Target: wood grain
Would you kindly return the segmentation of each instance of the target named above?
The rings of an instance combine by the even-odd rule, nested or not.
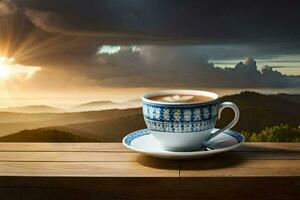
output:
[[[71,162],[71,161],[78,162],[82,162],[87,161],[91,162],[100,161],[114,161],[125,162],[123,161],[131,162],[135,162],[139,158],[140,154],[132,151],[128,152],[114,152],[116,151],[108,152],[47,152],[27,152],[29,151],[22,152],[18,151],[16,152],[0,152],[0,162],[7,161],[17,161],[21,162],[26,161],[26,162],[33,161],[44,161],[51,162],[49,161]],[[219,159],[234,160],[238,159],[249,160],[300,160],[300,152],[229,152],[213,158],[214,162],[216,159],[221,160]]]
[[[154,168],[146,166],[141,165],[136,162],[0,162],[0,176],[36,176],[40,177],[42,176],[53,177],[58,176],[89,177],[178,177],[178,166],[173,163],[167,163],[159,168]]]
[[[40,143],[30,142],[26,143],[16,142],[0,142],[0,151],[8,152],[11,151],[23,151],[21,152],[28,151],[30,152],[35,151],[42,152],[46,151],[61,152],[65,152],[69,151],[73,152],[80,151],[78,152],[85,151],[89,151],[93,152],[102,151],[100,152],[107,151],[125,152],[129,152],[132,150],[130,150],[121,144],[119,143]]]
[[[125,199],[261,199],[299,199],[300,195],[300,143],[247,143],[236,150],[205,159],[186,161],[171,161],[158,159],[145,156],[127,149],[121,143],[0,143],[0,193],[1,199]]]
[[[261,152],[275,152],[292,151],[300,151],[300,143],[295,143],[277,142],[246,142],[245,144],[232,151],[242,151]]]
[[[87,161],[92,162],[101,161],[106,162],[104,161],[127,162],[135,162],[140,155],[139,153],[131,152],[117,152],[111,151],[113,152],[0,152],[0,162],[7,161],[16,161],[21,162],[25,161],[28,162],[33,161],[31,162],[40,161],[45,161],[49,162],[51,161],[58,162],[56,161],[65,162],[83,162]]]
[[[18,142],[0,142],[0,150],[5,152],[10,151],[40,151],[38,152],[45,151],[50,151],[59,152],[72,151],[70,152],[79,151],[93,151],[91,152],[100,151],[116,151],[118,152],[123,151],[128,152],[132,151],[125,147],[120,143],[44,143],[30,142],[26,143]],[[270,143],[264,142],[266,143],[246,143],[240,147],[232,151],[263,151],[261,152],[269,151],[273,151],[271,152],[278,151],[288,150],[299,151],[300,149],[300,143],[287,143],[283,142],[277,143]]]
[[[299,177],[206,177],[200,178],[186,177],[181,179],[180,183],[182,192],[185,195],[180,197],[180,199],[218,199],[225,200],[223,199],[251,200],[255,199],[264,200],[299,200],[300,193],[299,189],[300,185]]]

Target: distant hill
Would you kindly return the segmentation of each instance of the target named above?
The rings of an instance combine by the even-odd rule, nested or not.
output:
[[[12,107],[4,108],[0,108],[0,112],[6,112],[23,113],[60,113],[65,111],[62,109],[49,106],[43,105],[31,105],[29,106]]]
[[[86,103],[73,107],[72,110],[83,111],[90,111],[97,110],[112,109],[117,107],[118,103],[117,103],[110,101],[94,101]]]
[[[139,99],[131,99],[125,102],[125,103],[132,104],[138,104],[142,105],[142,101],[141,98],[137,98]]]
[[[34,130],[25,130],[18,133],[13,134],[5,136],[0,138],[0,142],[20,142],[18,141],[27,142],[97,142],[97,140],[84,137],[79,135],[75,135],[71,133],[66,132],[53,129],[52,130],[42,129],[38,129]]]
[[[292,101],[298,103],[300,103],[300,94],[286,94],[282,93],[282,94],[271,95],[269,96],[277,97]]]
[[[273,126],[282,123],[288,124],[292,126],[296,126],[300,125],[300,104],[277,95],[265,95],[253,92],[244,92],[234,95],[227,96],[221,97],[222,101],[231,101],[237,104],[240,109],[240,119],[238,123],[234,129],[241,131],[254,131],[258,132],[268,126]],[[226,124],[232,119],[233,115],[232,111],[226,109],[222,114],[222,118],[217,124],[217,126],[222,127]]]
[[[114,102],[110,101],[92,101],[94,102],[90,102],[79,105],[78,107],[82,107],[95,106],[100,106],[110,104],[116,104]]]
[[[98,111],[81,112],[71,113],[30,113],[32,114],[24,113],[16,113],[0,112],[0,136],[8,135],[14,133],[27,129],[27,130],[47,127],[60,126],[71,124],[83,123],[87,122],[98,121],[118,118],[116,117],[129,116],[140,112],[141,108],[135,108],[131,109],[121,110],[117,109]]]
[[[70,134],[70,141],[75,136],[86,138],[92,141],[109,142],[120,142],[123,137],[128,133],[145,127],[141,108],[135,108],[137,109],[110,110],[91,112],[55,114],[50,121],[64,121],[66,124],[59,124],[59,123],[42,128],[33,130],[33,134],[47,132],[48,134],[52,131],[58,132],[62,132],[65,134]],[[298,103],[294,100],[283,98],[282,95],[267,95],[251,92],[243,92],[239,94],[221,97],[221,101],[231,101],[235,103],[239,106],[241,114],[240,120],[234,129],[240,131],[255,132],[259,132],[267,127],[271,127],[280,124],[287,124],[292,127],[300,126],[300,103]],[[223,127],[232,119],[233,115],[232,111],[229,109],[225,109],[222,114],[222,118],[217,122],[217,127]],[[32,131],[28,130],[25,133],[22,131],[18,133],[14,134],[14,140],[7,136],[5,141],[23,141],[22,133],[23,134],[27,133],[27,139]],[[289,96],[290,99],[295,97]],[[27,116],[34,115],[35,114],[30,114]],[[24,120],[26,117],[22,116]]]
[[[128,107],[141,107],[142,105],[142,101],[139,97],[139,99],[132,99],[122,103],[126,104]]]
[[[85,136],[103,142],[121,142],[122,138],[129,133],[139,129],[146,128],[143,117],[142,113],[139,113],[129,116],[118,117],[114,119],[110,119],[101,121],[97,121],[84,123],[74,124],[58,127],[54,127],[55,129],[63,131],[70,132],[76,135]]]
[[[123,102],[102,101],[94,101],[75,106],[72,109],[71,107],[71,111],[75,112],[82,111],[96,111],[100,110],[119,109],[126,109],[130,108],[139,107],[141,106],[141,100],[137,99],[133,99],[135,100],[131,100]]]
[[[50,127],[31,130],[20,131],[20,132],[5,136],[0,137],[0,142],[25,142],[29,141],[38,142],[97,142],[121,142],[122,138],[129,133],[136,130],[141,129],[146,127],[141,113],[135,113],[137,114],[121,117],[117,117],[114,119],[101,120],[97,121],[82,123],[71,124],[63,126]],[[46,138],[49,137],[49,140]]]

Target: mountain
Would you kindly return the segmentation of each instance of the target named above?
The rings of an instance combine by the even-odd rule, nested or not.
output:
[[[123,110],[117,109],[98,111],[79,112],[71,113],[30,113],[32,114],[26,113],[16,113],[0,112],[0,136],[8,135],[14,133],[27,129],[27,130],[47,127],[60,126],[71,124],[75,124],[88,122],[105,120],[110,119],[114,119],[118,117],[127,116],[134,115],[132,114],[140,113],[140,108],[136,108],[134,109],[129,109]]]
[[[76,135],[88,137],[102,142],[121,142],[123,137],[129,133],[141,129],[146,128],[143,117],[141,112],[133,115],[120,117],[113,119],[104,120],[84,123],[74,124],[58,127],[53,128],[58,130],[72,133]]]
[[[106,101],[94,101],[86,103],[76,106],[71,109],[73,112],[76,111],[93,111],[100,110],[119,109],[126,109],[130,108],[139,107],[141,106],[141,100],[139,99],[135,99],[131,100],[119,103],[118,102]]]
[[[23,131],[12,134],[15,137],[5,137],[5,141],[24,141],[24,138],[34,138],[37,133],[42,134],[45,132],[44,137],[37,141],[48,141],[44,138],[49,135],[49,141],[53,141],[53,138],[57,133],[58,141],[60,137],[57,132],[65,134],[64,138],[68,138],[72,141],[79,141],[74,139],[75,136],[86,138],[82,141],[92,140],[90,141],[109,142],[121,142],[121,139],[127,134],[131,132],[145,127],[141,108],[137,108],[135,109],[111,110],[88,112],[54,114],[57,116],[44,116],[40,114],[35,114],[45,118],[48,117],[50,121],[57,121],[64,122],[64,124],[59,124],[44,126],[38,129]],[[266,127],[271,127],[280,124],[287,124],[292,127],[300,126],[300,104],[291,99],[296,99],[292,96],[288,96],[289,99],[281,97],[283,95],[267,95],[251,92],[243,92],[239,94],[221,97],[221,101],[231,101],[235,103],[239,106],[241,115],[238,123],[234,128],[235,130],[253,132],[259,132]],[[228,122],[232,120],[233,114],[230,109],[225,109],[222,114],[222,118],[218,122],[216,127],[224,127]],[[23,116],[19,117],[19,120],[27,118]],[[34,114],[28,114],[28,118],[31,115],[36,115]],[[11,115],[9,120],[13,120]],[[53,130],[55,134],[51,135]],[[26,133],[26,137],[22,136]],[[0,141],[4,138],[0,137]],[[65,139],[61,139],[61,141],[65,141]],[[67,137],[68,133],[71,135]],[[12,121],[9,123],[14,124]]]
[[[0,142],[16,142],[20,141],[27,142],[99,142],[96,140],[92,139],[78,135],[75,135],[71,133],[57,130],[53,129],[52,130],[44,129],[37,129],[35,130],[25,130],[18,133],[13,134],[1,137]]]
[[[139,97],[139,99],[132,99],[122,103],[124,103],[124,104],[130,107],[141,107],[142,105],[142,101]]]
[[[78,106],[79,107],[96,106],[100,106],[110,104],[116,104],[114,102],[110,101],[93,101],[91,102],[85,103]]]
[[[119,104],[111,101],[93,101],[91,102],[85,103],[74,107],[75,110],[82,110],[86,111],[97,110],[109,109],[110,107],[110,109],[114,108]]]
[[[6,112],[23,113],[60,113],[65,111],[62,109],[49,106],[43,105],[31,105],[29,106],[12,107],[4,108],[0,108],[0,112]]]
[[[108,119],[89,122],[80,123],[76,123],[62,126],[58,126],[21,131],[20,132],[1,137],[0,138],[0,142],[26,142],[30,141],[37,142],[98,142],[121,142],[122,138],[129,133],[136,130],[141,129],[146,127],[143,118],[142,114],[143,113],[139,112],[131,115],[115,117],[114,119]],[[49,138],[49,140],[46,139]]]
[[[296,126],[300,125],[300,104],[282,97],[279,95],[265,95],[253,92],[244,92],[234,95],[226,96],[222,97],[220,101],[231,101],[237,104],[240,110],[240,119],[238,123],[234,128],[239,131],[259,131],[266,127],[277,125],[283,123],[288,124],[292,126]],[[224,127],[230,120],[233,116],[233,112],[229,109],[225,109],[222,114],[222,118],[218,121],[217,126]]]
[[[300,103],[300,94],[289,94],[282,93],[274,95],[269,95],[272,96],[277,97],[285,99],[298,103]]]

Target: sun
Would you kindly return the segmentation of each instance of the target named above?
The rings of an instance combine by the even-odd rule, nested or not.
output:
[[[9,62],[8,59],[6,59],[2,57],[0,57],[0,79],[8,79],[10,77],[11,73],[11,71],[8,63],[6,62]]]
[[[0,80],[6,80],[12,78],[16,76],[20,77],[24,77],[26,79],[30,78],[36,71],[40,70],[40,67],[30,66],[21,65],[16,63],[14,58],[11,58],[0,56]]]
[[[8,68],[5,66],[0,66],[0,79],[5,79],[9,78],[11,73],[10,72],[9,68]]]

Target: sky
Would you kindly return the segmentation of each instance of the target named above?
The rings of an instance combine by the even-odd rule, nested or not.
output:
[[[201,1],[141,0],[50,0],[1,0],[0,8],[0,98],[13,98],[73,96],[88,96],[96,93],[106,96],[110,94],[118,98],[123,91],[146,91],[150,88],[221,88],[226,89],[239,88],[300,88],[300,14],[298,10],[300,3],[292,0],[266,1],[237,1],[205,0]]]

